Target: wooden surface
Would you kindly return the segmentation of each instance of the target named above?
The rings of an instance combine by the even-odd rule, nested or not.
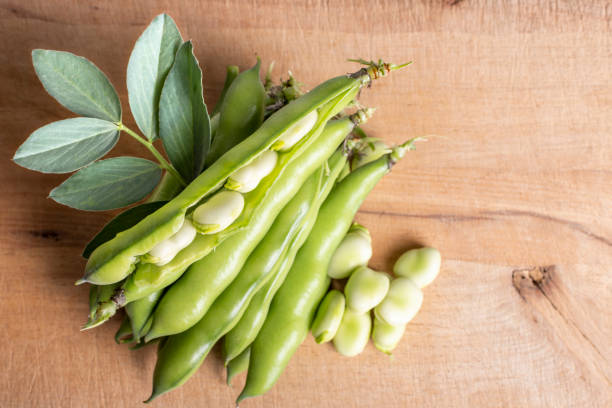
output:
[[[424,244],[439,247],[444,258],[441,277],[425,291],[424,307],[409,328],[392,360],[370,346],[359,358],[341,358],[330,345],[317,346],[309,337],[272,391],[264,397],[245,401],[240,407],[603,407],[612,405],[612,5],[605,1],[332,1],[87,2],[38,0],[0,0],[0,181],[4,194],[0,195],[0,350],[0,407],[137,407],[149,395],[155,348],[133,352],[112,342],[118,320],[85,334],[78,331],[87,314],[87,288],[71,285],[83,273],[82,246],[113,214],[77,212],[44,198],[66,176],[38,174],[18,167],[8,160],[30,132],[44,124],[71,116],[46,94],[34,74],[29,55],[32,47],[68,50],[93,60],[113,81],[127,112],[125,70],[133,42],[156,14],[166,11],[176,20],[185,39],[192,38],[203,69],[207,101],[213,102],[220,92],[226,63],[248,67],[259,54],[265,63],[275,60],[277,77],[289,69],[310,87],[329,77],[356,69],[346,57],[384,58],[396,62],[415,60],[415,64],[363,92],[362,103],[380,108],[366,129],[393,142],[420,135],[433,135],[376,187],[357,218],[372,231],[374,247],[373,267],[388,270],[402,250]],[[233,389],[226,387],[218,350],[185,386],[155,401],[153,407],[232,407],[244,379],[240,377]],[[123,138],[114,154],[147,154],[132,141]]]

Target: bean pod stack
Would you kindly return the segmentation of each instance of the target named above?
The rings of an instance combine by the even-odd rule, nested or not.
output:
[[[114,339],[137,348],[159,341],[152,393],[147,402],[185,383],[197,371],[214,345],[222,340],[229,383],[235,374],[247,370],[247,380],[238,400],[268,392],[311,329],[318,343],[332,341],[339,352],[348,356],[359,354],[369,340],[374,313],[372,337],[377,348],[390,353],[401,337],[406,323],[413,317],[422,302],[421,288],[432,282],[440,266],[439,252],[428,248],[407,253],[399,259],[394,270],[397,279],[366,267],[372,255],[370,232],[352,221],[363,201],[383,176],[414,146],[415,138],[395,147],[365,136],[359,127],[373,115],[373,109],[360,108],[356,100],[363,88],[405,65],[358,60],[364,66],[356,72],[332,78],[304,93],[294,77],[275,85],[269,70],[264,83],[260,78],[260,61],[244,72],[230,65],[219,100],[209,113],[202,94],[202,73],[190,42],[185,43],[170,16],[158,15],[137,41],[129,61],[127,78],[130,107],[142,136],[125,125],[116,91],[102,72],[86,59],[58,51],[34,50],[33,57],[36,70],[47,91],[70,110],[83,116],[39,129],[19,148],[14,160],[25,167],[47,172],[79,171],[50,194],[56,201],[84,210],[112,209],[147,200],[115,217],[91,240],[83,254],[87,259],[84,275],[76,284],[90,284],[89,315],[83,330],[101,325],[120,312],[125,317]],[[112,148],[122,132],[140,142],[159,163],[139,158],[97,160]],[[348,279],[344,291],[330,290],[331,279]],[[70,160],[60,166],[57,162],[59,153]],[[153,143],[160,138],[165,154]]]

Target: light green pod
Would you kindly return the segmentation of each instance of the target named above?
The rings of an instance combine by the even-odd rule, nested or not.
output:
[[[207,234],[213,234],[224,230],[238,218],[244,208],[244,199],[241,193],[233,191],[223,190],[217,193],[204,203],[197,207],[193,213],[193,222],[196,228],[200,233]]]
[[[92,285],[90,286],[89,295],[89,318],[92,319],[95,315],[98,299],[98,286],[96,285]]]
[[[410,250],[401,255],[394,265],[393,271],[398,276],[409,278],[420,288],[424,288],[433,282],[439,273],[441,264],[441,257],[440,253],[437,249],[428,247]]]
[[[375,346],[378,350],[390,355],[399,343],[406,329],[406,325],[392,326],[375,317],[372,335],[372,339]]]
[[[371,318],[369,313],[358,313],[346,308],[341,322],[337,332],[333,339],[333,343],[337,351],[344,356],[351,357],[360,354],[365,348],[369,339],[371,328]]]
[[[375,308],[375,316],[388,324],[395,326],[406,324],[416,315],[422,305],[423,295],[419,287],[408,278],[401,277],[392,280],[387,294],[383,301]]]
[[[377,159],[390,152],[391,152],[391,148],[380,139],[368,137],[358,141],[358,153],[354,155],[351,164],[351,169],[354,170]]]
[[[227,380],[226,378],[227,384],[231,386],[232,379],[237,375],[243,372],[247,371],[249,363],[250,353],[250,347],[248,347],[240,354],[236,357],[232,359],[227,363],[226,374]]]
[[[145,297],[132,302],[128,303],[125,308],[126,313],[130,321],[132,329],[132,334],[135,340],[138,341],[148,332],[148,327],[151,323],[150,317],[157,303],[163,292],[161,289]]]
[[[100,303],[106,301],[111,298],[116,288],[121,285],[121,282],[107,285],[91,285],[89,295],[89,318],[92,319],[95,317],[99,302]]]
[[[123,320],[120,326],[115,334],[115,342],[118,344],[133,342],[134,340],[131,329],[130,320],[126,315]]]
[[[328,269],[328,276],[334,279],[343,279],[349,276],[355,268],[362,265],[366,265],[372,256],[371,238],[368,230],[364,227],[354,222],[351,228],[335,251],[330,262]]]
[[[365,266],[360,266],[353,272],[348,281],[344,290],[346,298],[347,306],[354,311],[358,313],[363,313],[367,312],[378,305],[385,297],[389,289],[390,283],[390,278],[388,274],[375,271]]]
[[[340,325],[345,309],[345,299],[343,294],[337,290],[331,290],[325,297],[320,304],[316,313],[314,321],[311,330],[316,342],[319,344],[330,341],[334,338]]]

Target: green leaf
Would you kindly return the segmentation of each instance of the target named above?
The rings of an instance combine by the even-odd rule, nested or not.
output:
[[[160,180],[162,171],[156,163],[141,158],[127,157],[117,157],[96,162],[78,171],[59,186],[52,190],[49,196],[57,202],[77,209],[94,211],[115,209],[129,205],[140,200],[153,190]]]
[[[86,59],[67,52],[50,50],[34,49],[32,53],[33,64],[39,78],[47,92],[66,108],[82,116],[104,119],[113,122],[121,122],[121,108],[118,96],[108,79],[93,63]]]
[[[159,135],[163,142],[164,147],[173,165],[184,178],[189,181],[196,177],[203,169],[205,158],[210,146],[210,121],[204,101],[202,90],[202,73],[197,60],[193,54],[191,42],[185,42],[179,49],[176,55],[174,63],[167,77],[162,90],[159,107]]]
[[[164,81],[173,63],[177,51],[182,42],[180,33],[171,17],[165,14],[160,14],[155,18],[138,39],[131,54],[127,69],[127,84],[130,108],[138,127],[149,140],[155,140],[158,136],[158,108],[160,95]]]
[[[13,158],[16,163],[26,168],[46,173],[64,173],[71,172],[89,164],[103,156],[114,147],[119,137],[119,132],[116,125],[108,121],[92,118],[72,118],[51,123],[36,130],[29,137],[19,148]]]
[[[147,216],[163,206],[168,201],[156,201],[158,202],[145,203],[124,211],[108,222],[88,244],[83,251],[82,256],[87,259],[90,255],[97,247],[115,237],[119,233],[135,225]]]

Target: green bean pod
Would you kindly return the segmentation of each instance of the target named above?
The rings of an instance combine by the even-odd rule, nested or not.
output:
[[[160,290],[127,305],[125,309],[126,315],[119,329],[115,335],[115,341],[119,341],[117,337],[120,333],[127,333],[131,334],[131,341],[139,342],[145,325],[157,303],[163,291]],[[156,189],[151,194],[146,202],[161,201],[166,201],[171,199],[181,191],[181,186],[177,179],[170,174],[166,172]],[[97,299],[94,305],[94,315],[90,314],[90,319],[94,320],[95,312],[95,308],[98,302],[109,301],[114,291],[118,284],[111,284],[108,289],[109,293],[104,296]]]
[[[121,282],[111,284],[107,285],[91,285],[89,295],[89,321],[92,322],[96,321],[96,317],[99,312],[99,305],[110,301],[115,291],[121,284]],[[92,324],[88,326],[83,327],[82,330],[89,328],[92,328],[102,323]]]
[[[238,322],[256,291],[273,275],[274,266],[281,261],[283,254],[287,252],[291,244],[299,235],[309,216],[315,215],[318,208],[317,202],[323,202],[319,198],[329,192],[347,160],[345,152],[339,151],[330,158],[329,165],[330,170],[327,176],[325,167],[310,175],[291,200],[281,211],[266,235],[249,257],[239,275],[215,301],[201,320],[188,330],[168,338],[166,345],[159,352],[154,375],[153,390],[150,400],[184,383],[199,367],[216,342]],[[336,145],[340,144],[342,137],[335,137]],[[344,131],[343,136],[347,135],[349,131]],[[326,131],[324,135],[331,136]],[[155,319],[152,333],[155,329]]]
[[[135,341],[139,342],[143,334],[143,331],[147,322],[164,290],[160,290],[150,294],[127,305],[126,312],[130,322],[132,330],[132,335]],[[166,201],[171,199],[181,191],[181,186],[177,179],[170,174],[166,172],[158,186],[147,200],[148,202],[159,201]],[[219,100],[222,101],[226,89],[233,80],[238,74],[238,67],[234,66],[227,66],[227,75],[223,91]]]
[[[261,62],[258,57],[257,63],[250,69],[239,74],[232,82],[223,98],[219,111],[219,124],[206,159],[207,166],[211,165],[228,150],[259,128],[263,121],[265,92],[259,76]]]
[[[224,84],[218,100],[212,112],[211,113],[211,117],[216,115],[220,110],[227,93],[231,85],[236,78],[239,74],[239,67],[234,65],[228,65],[226,68],[226,76]]]
[[[135,341],[134,337],[133,337],[130,323],[130,319],[126,316],[125,316],[120,326],[115,334],[114,338],[116,343],[119,344],[131,342]]]
[[[163,289],[178,279],[188,267],[216,248],[222,242],[235,232],[207,235],[198,234],[194,240],[189,246],[182,250],[167,264],[160,266],[150,263],[140,263],[135,272],[128,277],[122,285],[112,292],[110,296],[98,302],[96,310],[83,329],[88,329],[98,326],[112,317],[119,308],[150,295],[155,292]]]
[[[265,321],[270,305],[274,296],[284,281],[291,267],[297,252],[309,234],[316,219],[316,215],[310,219],[308,223],[304,228],[300,239],[293,245],[291,250],[278,266],[273,278],[268,281],[255,295],[249,304],[239,321],[224,337],[224,355],[226,365],[233,359],[242,353],[255,339]]]
[[[167,201],[171,199],[181,191],[181,186],[177,179],[169,173],[165,172],[160,182],[151,195],[147,198],[146,202]],[[116,288],[122,283],[120,282],[107,285],[92,285],[90,290],[89,301],[90,308],[89,321],[92,322],[96,320],[96,312],[100,303],[109,302],[114,293]],[[85,328],[88,328],[87,324]]]
[[[89,318],[92,319],[94,318],[97,306],[98,300],[98,285],[91,285],[90,288],[88,297],[89,305]]]
[[[192,265],[168,291],[160,301],[160,305],[154,314],[152,329],[147,338],[162,335],[168,335],[182,332],[198,322],[218,295],[229,285],[240,270],[249,255],[264,236],[279,212],[295,194],[303,183],[332,153],[354,126],[354,122],[367,118],[368,112],[360,112],[359,114],[328,123],[323,133],[318,136],[314,143],[300,145],[290,152],[279,155],[278,164],[274,171],[262,181],[260,187],[246,194],[247,200],[250,195],[265,192],[265,198],[252,216],[244,215],[250,218],[249,223],[238,233],[221,244],[214,252]]]
[[[131,324],[131,329],[132,335],[135,341],[139,341],[142,336],[147,333],[146,326],[164,290],[159,290],[143,298],[137,300],[126,305],[125,310]]]
[[[222,91],[213,111],[210,115],[211,135],[211,142],[213,141],[216,135],[219,125],[219,118],[220,120],[219,110],[222,104],[226,94],[234,79],[238,76],[239,72],[239,68],[236,66],[227,66],[226,77],[224,85]]]
[[[350,227],[354,216],[367,195],[377,183],[404,154],[411,145],[409,141],[405,144],[397,147],[392,152],[346,176],[332,191],[322,206],[312,231],[305,243],[298,253],[290,272],[274,299],[264,325],[251,346],[251,354],[246,384],[237,401],[250,397],[263,394],[274,385],[299,345],[304,341],[309,329],[317,306],[326,292],[330,282],[327,271],[331,257]]]
[[[232,379],[237,375],[243,372],[247,371],[249,362],[250,354],[250,348],[246,348],[242,353],[234,358],[227,364],[226,373],[226,380],[227,384],[231,386]]]
[[[390,147],[382,140],[378,138],[366,137],[358,140],[359,148],[359,153],[353,156],[351,162],[351,169],[355,169],[373,161],[390,152]]]
[[[317,217],[317,213],[313,213],[308,219],[287,255],[277,267],[273,278],[268,281],[256,294],[251,301],[247,309],[237,324],[225,335],[224,344],[224,348],[225,364],[243,352],[255,339],[265,321],[270,305],[276,293],[284,281],[293,263],[298,251],[309,236]],[[321,196],[319,200],[323,200],[327,194]],[[317,210],[320,205],[322,203],[318,203]]]
[[[88,259],[83,278],[75,283],[80,284],[86,282],[97,284],[108,284],[122,280],[132,272],[139,258],[161,242],[177,232],[182,225],[188,209],[216,190],[233,172],[247,164],[263,151],[268,149],[279,139],[284,136],[285,131],[316,109],[327,107],[319,116],[318,123],[323,123],[344,108],[346,104],[334,103],[343,100],[352,100],[362,86],[368,83],[379,74],[389,70],[388,66],[381,68],[362,69],[356,74],[336,77],[325,82],[276,112],[257,130],[245,140],[224,154],[185,188],[178,196],[134,226],[120,233],[114,238],[96,248]]]

